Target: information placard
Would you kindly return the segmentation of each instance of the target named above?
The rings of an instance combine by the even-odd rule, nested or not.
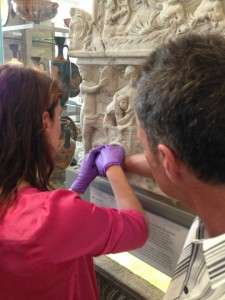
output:
[[[150,229],[150,234],[148,239],[145,245],[137,250],[130,252],[134,255],[162,272],[171,277],[175,268],[178,259],[184,243],[188,232],[187,228],[180,225],[165,218],[147,211],[146,212],[148,217]],[[98,189],[91,187],[90,200],[97,205],[104,207],[109,207],[116,208],[115,198],[110,194],[103,192]]]

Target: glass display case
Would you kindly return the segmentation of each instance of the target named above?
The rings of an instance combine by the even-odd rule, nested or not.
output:
[[[14,64],[34,68],[51,76],[50,63],[59,53],[59,48],[56,46],[55,39],[57,37],[65,38],[65,46],[63,49],[63,57],[71,63],[70,72],[71,79],[70,84],[70,92],[63,106],[62,117],[69,116],[79,127],[80,117],[80,109],[81,103],[79,95],[79,88],[78,69],[76,66],[76,58],[72,58],[68,56],[68,39],[70,15],[70,9],[74,7],[79,7],[88,11],[92,10],[92,0],[85,1],[75,0],[62,0],[58,1],[40,0],[36,1],[12,0],[0,0],[0,14],[1,18],[0,27],[0,64]]]
[[[17,60],[23,63],[23,65],[28,67],[33,65],[31,58],[33,56],[40,57],[42,61],[42,67],[48,69],[48,60],[54,56],[54,45],[53,40],[54,36],[58,34],[66,36],[68,32],[68,28],[61,26],[57,27],[52,18],[57,14],[57,8],[51,10],[53,12],[48,14],[48,21],[47,17],[43,17],[43,13],[41,13],[41,9],[44,10],[43,4],[47,1],[39,1],[40,7],[33,8],[20,4],[16,1],[12,1],[8,2],[8,6],[5,5],[6,0],[1,0],[1,12],[8,15],[1,18],[2,22],[1,26],[2,48],[2,63],[6,63],[10,62],[14,54],[15,64]],[[18,45],[16,50],[13,54],[10,45]],[[20,12],[24,10],[24,15]],[[55,2],[57,7],[60,6]]]
[[[64,36],[67,38],[69,30],[70,10],[73,7],[82,7],[86,10],[91,10],[92,5],[92,1],[85,1],[85,4],[78,0],[72,1],[68,0],[54,1],[51,2],[46,0],[33,1],[13,0],[1,0],[0,4],[1,24],[0,28],[1,32],[1,42],[0,47],[1,63],[8,63],[12,57],[12,53],[9,47],[9,44],[18,44],[17,59],[22,62],[26,66],[32,66],[31,56],[41,56],[44,65],[48,70],[48,60],[55,56],[54,40],[54,36]]]
[[[71,128],[76,130],[76,141],[81,143],[82,141],[80,126],[80,120],[81,100],[79,94],[79,86],[81,79],[78,68],[76,65],[76,58],[69,57],[69,45],[68,40],[70,16],[70,9],[74,7],[79,7],[91,12],[92,6],[92,0],[85,1],[75,0],[58,0],[39,0],[31,1],[19,0],[0,0],[0,15],[1,19],[0,26],[0,64],[10,64],[29,67],[45,73],[53,78],[52,69],[54,59],[60,55],[63,57],[65,64],[69,65],[69,72],[70,82],[69,82],[67,98],[63,100],[61,117],[70,119],[70,124],[75,125]],[[63,48],[56,44],[56,39],[63,40]]]

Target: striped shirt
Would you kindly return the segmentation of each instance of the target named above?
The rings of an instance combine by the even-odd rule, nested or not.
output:
[[[183,250],[177,264],[171,283],[163,300],[176,300],[180,299],[184,300],[225,300],[225,234],[213,238],[209,238],[202,222],[197,217],[193,223],[188,234]]]

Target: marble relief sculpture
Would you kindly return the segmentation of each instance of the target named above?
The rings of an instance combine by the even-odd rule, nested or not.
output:
[[[70,11],[71,20],[69,24],[69,37],[70,49],[73,49],[80,52],[81,54],[84,50],[89,52],[94,51],[98,51],[100,55],[104,49],[99,33],[95,25],[92,20],[92,16],[87,12],[79,8],[71,8]]]
[[[124,75],[128,82],[125,86],[118,90],[113,96],[113,98],[109,105],[106,108],[106,112],[103,121],[103,126],[105,133],[107,143],[118,144],[124,146],[127,153],[136,153],[142,150],[141,146],[137,138],[136,129],[136,124],[134,112],[134,96],[135,96],[137,80],[140,72],[139,67],[131,65],[128,65],[125,69],[125,73]]]
[[[119,77],[120,77],[118,68],[114,66],[105,66],[102,70],[99,66],[91,67],[88,65],[80,65],[79,68],[83,81],[80,85],[81,96],[82,100],[81,115],[81,128],[85,155],[92,148],[103,143],[110,143],[123,145],[128,153],[133,153],[140,152],[142,149],[136,134],[136,125],[134,113],[134,99],[137,81],[140,71],[139,67],[131,65],[126,66],[124,74],[125,85],[120,88]]]
[[[112,99],[113,95],[117,88],[117,68],[110,66],[105,66],[102,70],[100,67],[90,68],[90,66],[81,65],[79,68],[83,80],[80,86],[81,95],[82,99],[81,116],[81,127],[83,140],[84,150],[84,154],[88,153],[90,149],[98,145],[102,144],[106,142],[106,138],[103,129],[103,119],[105,114],[106,108]]]
[[[224,31],[225,23],[225,0],[164,0],[160,1],[150,0],[96,0],[94,3],[93,16],[79,9],[71,8],[70,40],[70,51],[72,56],[75,56],[76,52],[82,50],[82,56],[88,56],[93,55],[97,57],[101,56],[108,57],[130,57],[142,57],[147,56],[149,50],[173,37],[181,34],[185,34],[191,31],[203,32],[211,30]]]
[[[183,3],[179,0],[168,0],[163,2],[149,1],[149,8],[153,8],[154,12],[151,14],[148,12],[141,15],[137,15],[127,29],[127,34],[134,35],[149,35],[149,40],[154,38],[150,34],[154,32],[158,33],[158,30],[169,29],[167,34],[172,31],[173,33],[178,34],[183,33],[187,31],[189,27],[186,23],[186,18],[185,11]],[[145,36],[142,41],[148,41]]]
[[[80,91],[82,99],[81,113],[80,117],[81,123],[81,130],[83,142],[84,150],[85,155],[92,147],[91,138],[95,130],[101,129],[101,121],[99,116],[99,112],[97,110],[97,106],[96,97],[103,83],[94,81],[94,75],[92,71],[89,67],[85,66],[80,66],[79,69],[83,80],[80,85]]]
[[[84,154],[88,154],[89,150],[101,144],[106,143],[119,145],[123,145],[127,154],[138,153],[143,151],[142,145],[137,137],[137,133],[136,122],[134,112],[134,99],[137,81],[140,73],[140,67],[133,65],[126,66],[124,73],[115,66],[104,66],[102,69],[99,65],[90,67],[90,65],[80,65],[79,68],[83,80],[80,86],[82,100],[81,117],[81,124]],[[154,186],[152,179],[143,179],[142,177],[134,175],[127,175],[129,178],[129,182],[152,190]]]
[[[69,31],[69,56],[78,58],[77,63],[83,80],[80,87],[82,101],[81,118],[82,137],[85,155],[92,148],[103,143],[108,143],[124,145],[127,155],[144,151],[136,135],[136,125],[133,107],[137,81],[139,76],[142,64],[151,51],[160,44],[179,35],[183,35],[192,32],[202,33],[210,31],[216,31],[225,33],[225,0],[93,0],[93,10],[91,14],[79,8],[72,7],[70,11],[71,20]],[[155,190],[161,193],[151,180],[140,178],[132,175],[129,181],[146,189]]]
[[[195,10],[193,14],[192,27],[207,25],[208,25],[213,28],[220,28],[220,29],[224,28],[225,24],[225,17],[224,8],[223,4],[221,0],[202,0],[198,7]]]
[[[98,109],[103,118],[105,114],[107,105],[111,102],[114,94],[118,87],[118,73],[117,66],[109,65],[108,66],[104,66],[100,71],[100,78],[104,83],[104,84],[97,97],[98,105]]]

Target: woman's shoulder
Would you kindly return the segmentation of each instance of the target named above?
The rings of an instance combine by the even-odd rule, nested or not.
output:
[[[1,229],[1,233],[13,240],[21,240],[21,232],[23,232],[23,239],[28,240],[32,237],[36,229],[37,224],[40,216],[47,212],[51,215],[53,210],[55,210],[54,206],[63,207],[62,202],[66,206],[67,199],[72,198],[74,203],[77,196],[79,200],[79,195],[71,191],[66,190],[42,191],[33,187],[27,186],[22,188],[17,192],[15,200],[13,204],[7,211],[2,223],[0,225]],[[67,204],[70,208],[72,206]]]
[[[28,196],[37,198],[35,199],[42,198],[46,198],[46,199],[50,197],[57,197],[60,195],[61,197],[71,195],[75,196],[75,195],[79,196],[78,194],[73,191],[65,189],[61,189],[49,190],[44,191],[34,187],[28,186],[26,186],[18,191],[17,193],[17,197],[26,197],[24,196],[30,197]]]
[[[29,201],[30,204],[34,202],[38,204],[42,203],[43,204],[46,202],[53,202],[53,204],[58,202],[65,201],[69,201],[80,200],[80,196],[75,192],[70,190],[62,189],[51,190],[43,191],[39,189],[32,187],[25,187],[18,191],[17,198],[17,202],[24,202]]]

